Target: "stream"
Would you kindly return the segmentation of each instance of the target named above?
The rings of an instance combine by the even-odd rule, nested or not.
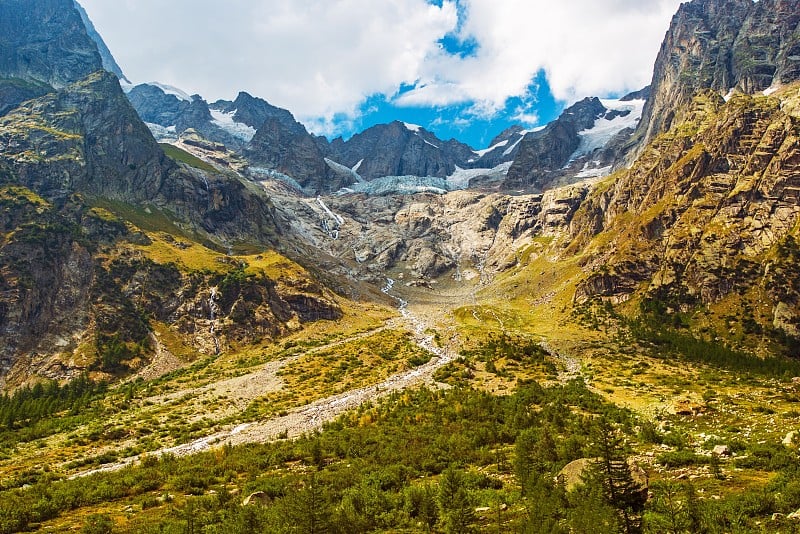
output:
[[[433,376],[436,370],[457,358],[457,354],[452,348],[443,348],[436,345],[432,327],[410,310],[408,302],[393,293],[395,281],[388,278],[382,292],[397,301],[402,323],[411,331],[413,342],[433,355],[427,363],[393,375],[378,383],[330,396],[291,410],[285,415],[269,419],[236,425],[228,429],[199,438],[190,442],[146,453],[147,457],[158,457],[164,455],[186,456],[224,445],[237,445],[249,443],[262,443],[284,438],[293,438],[321,429],[324,423],[332,421],[345,412],[385,396],[391,393],[424,384],[434,385]],[[123,459],[108,465],[73,475],[69,478],[83,477],[102,472],[115,471],[139,462],[143,455]],[[216,291],[212,291],[211,303],[216,295]],[[214,311],[212,306],[212,329]]]

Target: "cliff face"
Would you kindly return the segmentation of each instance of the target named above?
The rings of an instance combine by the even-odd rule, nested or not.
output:
[[[631,136],[639,121],[648,89],[627,95],[619,100],[600,100],[596,98],[587,98],[567,108],[557,119],[541,129],[526,133],[518,142],[518,146],[507,149],[509,153],[515,152],[513,162],[508,172],[505,186],[510,189],[528,188],[539,191],[607,175],[613,166],[630,148]]]
[[[645,146],[659,134],[669,130],[672,125],[683,120],[683,112],[698,90],[711,89],[722,95],[734,91],[752,94],[766,89],[773,85],[790,83],[800,76],[800,32],[800,2],[796,0],[768,0],[756,2],[749,0],[695,0],[681,5],[672,21],[655,63],[651,95],[645,107],[641,123],[636,133],[640,148]]]
[[[0,3],[0,94],[0,117],[27,100],[38,97],[80,79],[102,67],[102,62],[96,46],[87,33],[80,15],[70,0],[11,0]]]
[[[199,239],[222,248],[248,247],[262,250],[275,244],[279,230],[270,202],[258,188],[235,177],[179,164],[166,156],[125,98],[114,75],[101,71],[59,91],[28,102],[0,119],[0,200],[3,206],[0,236],[0,382],[7,373],[13,382],[24,381],[31,373],[54,378],[68,378],[85,371],[121,374],[140,367],[162,348],[152,334],[158,324],[172,330],[185,345],[207,353],[286,334],[311,321],[337,319],[342,315],[333,295],[300,268],[292,268],[288,277],[246,271],[249,260],[233,261],[201,274],[181,263],[179,250],[191,247],[217,261],[227,258],[192,242]],[[164,246],[174,250],[174,260],[163,259]]]
[[[688,311],[699,305],[713,306],[730,298],[738,301],[731,306],[764,327],[778,327],[796,336],[800,322],[800,296],[794,281],[800,272],[794,260],[800,211],[800,86],[793,84],[769,97],[736,95],[726,103],[714,90],[698,94],[685,112],[686,119],[655,139],[630,170],[619,173],[607,187],[592,194],[571,223],[574,237],[572,252],[588,247],[591,259],[587,259],[588,275],[574,296],[579,303],[597,296],[621,303],[635,294],[667,304],[670,309]],[[595,235],[607,236],[592,242]]]
[[[210,355],[295,331],[310,321],[338,319],[342,314],[334,296],[297,265],[283,259],[285,267],[262,270],[259,255],[234,259],[204,248],[182,236],[179,229],[158,221],[162,214],[140,210],[140,217],[151,229],[146,233],[101,207],[89,208],[78,195],[54,204],[16,183],[13,173],[0,171],[0,233],[0,377],[0,382],[20,383],[36,376],[57,379],[72,378],[86,372],[120,375],[145,366],[155,354],[173,351]],[[185,260],[203,258],[208,266],[200,272]],[[168,333],[162,341],[154,333]],[[272,265],[277,255],[269,252]]]
[[[273,115],[265,120],[243,152],[255,167],[264,167],[292,177],[302,186],[313,191],[324,192],[336,191],[344,184],[340,182],[328,183],[328,169],[324,160],[325,154],[312,135],[308,133],[304,126],[291,118],[291,123],[285,116]]]
[[[302,268],[266,249],[275,246],[280,232],[273,207],[263,191],[232,173],[217,173],[209,166],[192,166],[167,157],[123,94],[116,76],[100,69],[100,58],[72,1],[2,2],[3,45],[2,74],[14,83],[0,84],[0,96],[10,86],[31,101],[8,103],[0,120],[0,380],[21,383],[35,375],[64,379],[86,371],[111,374],[125,373],[145,365],[153,355],[185,346],[207,354],[295,331],[308,322],[342,316],[335,297]],[[233,260],[198,243],[228,251],[259,250],[271,256],[268,264],[255,271],[249,265],[262,263],[261,255]],[[154,331],[169,332],[170,343],[162,344]],[[193,265],[203,258],[202,273]]]
[[[76,0],[73,0],[75,9],[77,10],[82,20],[88,36],[96,45],[101,58],[103,68],[108,71],[114,74],[123,82],[131,83],[125,76],[122,70],[116,61],[113,55],[96,29],[85,10]]]
[[[20,183],[48,199],[59,200],[75,192],[131,204],[149,203],[168,211],[192,229],[221,244],[243,242],[266,244],[274,242],[277,231],[268,199],[236,178],[178,165],[166,156],[125,98],[114,75],[101,71],[60,91],[29,102],[0,119],[0,142],[5,147],[0,157],[17,176]]]
[[[236,121],[247,125],[257,130],[269,118],[277,118],[286,125],[291,126],[294,122],[294,118],[289,111],[272,105],[260,98],[255,97],[245,92],[240,92],[235,100],[231,102],[223,101],[219,101],[212,104],[212,108],[217,109],[226,113],[234,113],[233,118]]]
[[[41,82],[58,89],[102,68],[102,61],[95,44],[88,35],[82,19],[72,0],[5,0],[0,6],[0,55],[0,75],[35,82]]]
[[[464,167],[468,159],[476,157],[473,151],[467,146],[454,140],[445,142],[423,128],[395,121],[391,123],[376,125],[354,136],[344,143],[341,139],[333,140],[330,149],[334,160],[350,168],[362,161],[357,170],[360,175],[366,180],[389,176],[403,176],[407,175],[445,177],[454,172],[456,165]]]

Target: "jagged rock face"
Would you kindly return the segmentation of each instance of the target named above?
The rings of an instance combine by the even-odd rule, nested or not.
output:
[[[201,136],[208,142],[221,144],[235,151],[241,151],[246,142],[243,138],[236,136],[214,124],[209,105],[198,95],[193,95],[190,100],[186,100],[164,91],[161,87],[150,84],[140,84],[130,90],[127,95],[134,108],[144,122],[165,128],[166,135],[153,131],[159,140],[173,141],[189,130],[195,135]]]
[[[345,184],[340,176],[329,180],[329,170],[324,160],[325,155],[315,137],[308,133],[303,125],[293,120],[289,124],[282,116],[273,116],[266,119],[244,150],[244,155],[255,166],[267,168],[292,177],[303,187],[316,192],[325,192],[336,191]]]
[[[52,91],[51,87],[45,84],[28,82],[17,78],[9,78],[7,79],[0,79],[0,117],[17,107],[24,101],[39,97]]]
[[[216,150],[224,150],[220,145],[244,156],[253,167],[265,169],[287,175],[311,192],[327,192],[334,191],[353,182],[332,172],[323,161],[328,151],[327,139],[313,136],[286,110],[271,105],[242,91],[233,102],[221,100],[209,105],[199,96],[195,94],[190,102],[167,93],[156,85],[142,84],[132,89],[127,96],[144,121],[168,129],[169,142],[174,142],[178,139],[197,144],[202,148],[217,146]],[[212,111],[229,115],[229,126],[221,125],[213,119]],[[251,129],[249,134],[229,130],[232,125]]]
[[[0,242],[0,384],[9,373],[13,382],[34,375],[56,379],[72,378],[87,370],[120,372],[143,365],[154,349],[153,322],[164,324],[179,334],[186,344],[208,355],[235,345],[284,335],[311,321],[340,319],[342,313],[333,295],[310,277],[298,276],[297,271],[276,278],[245,273],[245,265],[233,265],[229,271],[216,273],[182,270],[176,263],[156,263],[146,257],[147,248],[131,248],[150,245],[149,238],[101,210],[89,209],[73,196],[59,207],[14,184],[13,173],[0,171],[0,230],[5,237]]]
[[[86,29],[88,35],[96,45],[102,61],[102,65],[104,69],[116,75],[121,80],[130,83],[127,79],[110,51],[102,38],[99,34],[83,8],[76,0],[74,0],[74,5],[80,15]]]
[[[776,83],[788,83],[797,79],[800,72],[799,36],[797,32],[800,21],[800,2],[796,0],[767,0],[754,3],[750,0],[695,0],[682,5],[673,19],[656,61],[654,72],[651,97],[647,103],[636,136],[643,148],[655,137],[683,119],[682,113],[697,91],[710,88],[723,95],[734,89],[747,93],[754,93],[765,89]]]
[[[30,202],[24,193],[15,196],[15,190],[4,188],[0,202],[3,206],[2,229],[5,234],[14,230],[13,236],[0,242],[0,351],[0,375],[4,375],[18,359],[20,355],[62,348],[76,343],[75,335],[88,323],[90,302],[89,289],[93,276],[91,254],[73,236],[76,226],[35,200]]]
[[[128,98],[140,117],[145,122],[157,124],[165,127],[177,124],[181,114],[189,107],[189,102],[180,99],[174,95],[165,93],[161,88],[148,84],[138,84],[127,93]],[[207,119],[210,120],[210,114]]]
[[[797,272],[795,234],[800,211],[800,147],[797,140],[800,129],[800,89],[796,84],[773,97],[735,95],[727,104],[713,91],[697,96],[687,114],[687,121],[675,126],[647,148],[633,168],[621,174],[611,188],[593,194],[575,216],[571,228],[576,238],[569,252],[584,248],[590,237],[602,231],[613,238],[587,262],[588,277],[577,288],[576,300],[581,301],[599,296],[615,301],[625,300],[638,290],[677,309],[716,302],[735,292],[764,291],[773,304],[783,303],[775,312],[782,322],[795,322],[800,314],[800,294],[791,280]]]
[[[173,167],[155,142],[147,129],[127,102],[114,75],[101,71],[61,91],[31,101],[4,117],[0,123],[0,138],[4,147],[0,158],[10,162],[25,186],[49,198],[54,198],[78,191],[123,200],[138,201],[154,198],[161,189],[166,174]]]
[[[233,119],[258,130],[268,118],[278,118],[284,125],[291,126],[295,121],[291,113],[287,110],[273,106],[264,100],[259,98],[254,97],[245,92],[240,92],[234,102],[219,101],[212,104],[211,107],[227,113],[235,112]]]
[[[354,266],[350,276],[370,278],[381,284],[389,271],[409,282],[420,281],[426,282],[451,275],[460,280],[469,271],[474,276],[490,274],[513,266],[517,260],[517,252],[538,236],[563,234],[588,191],[586,185],[550,190],[544,194],[513,196],[466,191],[457,191],[442,195],[429,194],[382,196],[349,195],[324,198],[330,213],[314,199],[282,198],[275,200],[280,214],[296,235],[302,235],[318,248]]]
[[[354,136],[346,142],[340,139],[333,140],[330,147],[331,158],[337,162],[351,168],[363,160],[357,171],[366,180],[389,176],[423,176],[446,177],[454,171],[456,165],[464,167],[467,161],[475,156],[471,148],[454,140],[444,142],[422,128],[410,127],[398,121],[387,124],[376,125]]]
[[[766,89],[774,83],[785,84],[800,79],[800,4],[797,0],[769,0],[755,2],[734,43],[732,69],[739,88],[746,93],[754,93]]]
[[[201,132],[205,132],[211,129],[210,124],[212,118],[210,112],[207,102],[197,95],[194,95],[191,102],[183,101],[184,105],[175,120],[174,124],[178,132],[183,132],[191,128]],[[210,135],[209,139],[214,140],[215,132]]]
[[[12,78],[45,83],[55,88],[61,88],[104,67],[95,44],[88,35],[82,19],[72,0],[4,0],[0,5],[0,61],[0,77]]]
[[[278,233],[269,202],[265,196],[247,187],[238,179],[180,166],[166,157],[123,94],[114,75],[101,71],[61,91],[29,102],[0,120],[0,157],[15,174],[20,183],[49,199],[58,200],[77,192],[131,204],[146,202],[167,210],[185,224],[223,245],[246,242],[264,244],[275,242]]]
[[[545,189],[560,176],[562,169],[570,162],[570,158],[580,146],[579,132],[593,127],[597,119],[603,116],[608,111],[597,98],[587,98],[566,109],[558,119],[550,123],[542,130],[528,133],[521,141],[514,162],[508,172],[506,186],[510,188],[532,188],[537,191]]]
[[[489,148],[496,147],[483,154],[477,160],[474,156],[467,161],[477,168],[493,168],[503,163],[515,160],[519,151],[520,140],[526,135],[526,131],[519,125],[513,125],[496,136],[489,144]]]

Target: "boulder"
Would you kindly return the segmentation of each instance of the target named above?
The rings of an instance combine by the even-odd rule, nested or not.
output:
[[[244,500],[242,504],[244,506],[264,506],[270,504],[272,500],[264,491],[259,491],[252,493],[247,497]]]
[[[719,456],[728,456],[730,455],[730,451],[728,446],[726,445],[716,445],[712,450],[712,454]]]
[[[583,484],[583,476],[590,465],[599,460],[596,458],[581,458],[566,465],[558,474],[556,479],[562,481],[567,491],[572,491]],[[638,484],[642,490],[646,492],[649,485],[649,481],[647,473],[636,462],[629,458],[628,465],[633,481]]]

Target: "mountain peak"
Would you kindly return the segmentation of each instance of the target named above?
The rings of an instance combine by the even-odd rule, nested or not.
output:
[[[96,29],[85,10],[76,0],[74,0],[74,4],[82,19],[88,35],[96,45],[102,61],[103,68],[108,71],[116,75],[120,81],[130,84],[132,83],[126,77],[102,38]]]
[[[58,89],[83,78],[104,67],[97,45],[90,37],[80,13],[73,0],[3,0],[0,4],[0,46],[0,76],[47,84]]]
[[[657,135],[666,131],[679,119],[695,94],[702,89],[711,89],[723,95],[735,90],[750,94],[765,90],[776,83],[784,84],[800,78],[800,44],[797,35],[797,28],[800,23],[800,0],[762,0],[755,3],[751,0],[694,0],[681,5],[673,19],[656,60],[649,98],[637,133],[640,149]]]

